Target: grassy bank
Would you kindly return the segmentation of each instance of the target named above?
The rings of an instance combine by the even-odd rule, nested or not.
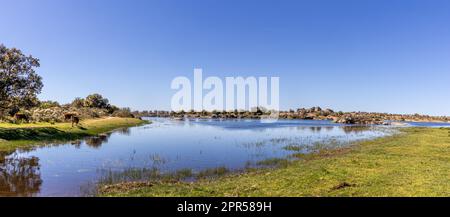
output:
[[[147,122],[145,121],[133,118],[124,118],[111,117],[107,118],[94,119],[86,120],[82,120],[79,126],[73,128],[70,123],[57,123],[53,124],[47,123],[19,124],[14,124],[0,123],[0,151],[10,151],[19,148],[31,147],[44,142],[72,140],[107,132],[115,129],[139,125]]]
[[[300,160],[295,161],[282,168],[274,169],[264,169],[242,174],[229,175],[212,180],[203,179],[193,183],[176,182],[128,183],[104,187],[102,195],[107,196],[450,196],[450,133],[448,129],[419,128],[406,128],[401,134],[397,135],[359,143],[347,148],[335,150],[329,150],[305,156]]]

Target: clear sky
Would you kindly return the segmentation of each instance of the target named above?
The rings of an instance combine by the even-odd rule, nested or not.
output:
[[[400,113],[420,113],[436,115],[450,115],[450,1],[442,0],[354,0],[326,1],[316,0],[306,1],[216,0],[139,1],[85,0],[0,0],[0,42],[9,47],[16,47],[41,59],[41,67],[37,72],[42,76],[45,85],[39,98],[55,100],[65,103],[78,96],[83,97],[90,93],[98,92],[110,99],[111,103],[136,109],[169,109],[171,98],[175,91],[170,89],[170,83],[175,76],[192,76],[194,67],[203,68],[205,76],[280,76],[280,103],[282,109],[315,106],[329,107],[345,111],[374,111]]]

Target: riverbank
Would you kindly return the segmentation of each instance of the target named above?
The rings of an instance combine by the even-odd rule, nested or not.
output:
[[[82,120],[78,126],[72,128],[71,123],[57,123],[53,124],[49,123],[12,124],[6,123],[0,123],[0,151],[10,151],[19,148],[23,148],[32,147],[41,143],[45,143],[59,141],[65,141],[79,139],[88,136],[92,136],[111,131],[116,129],[135,126],[148,123],[148,121],[132,118],[107,117],[109,118],[103,118]]]
[[[101,196],[450,196],[450,143],[450,132],[448,128],[403,128],[401,133],[396,135],[358,143],[346,148],[331,150],[325,150],[318,153],[303,156],[283,167],[274,169],[263,169],[241,174],[233,174],[214,179],[202,179],[193,183],[177,182],[127,183],[101,187]]]

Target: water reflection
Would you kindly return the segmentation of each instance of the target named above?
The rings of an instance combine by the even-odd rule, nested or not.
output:
[[[88,137],[90,138],[85,139],[85,143],[90,147],[95,148],[100,148],[102,144],[107,143],[109,138],[111,134],[101,134],[97,136]]]
[[[39,162],[39,158],[35,157],[21,158],[16,155],[9,156],[5,157],[4,155],[0,154],[0,195],[5,196],[32,196],[40,191],[41,186],[43,181],[41,178]]]
[[[130,128],[122,128],[115,131],[116,132],[122,135],[130,135],[131,133],[131,132]]]
[[[349,134],[350,133],[357,133],[367,131],[372,129],[375,127],[367,126],[343,126],[342,129],[345,133]]]

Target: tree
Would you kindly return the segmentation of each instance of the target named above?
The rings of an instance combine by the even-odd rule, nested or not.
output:
[[[84,101],[84,105],[85,107],[96,108],[106,108],[110,107],[109,102],[109,100],[105,98],[103,98],[103,96],[99,94],[92,94],[88,96],[87,96],[85,100]]]
[[[83,99],[79,97],[76,98],[72,101],[71,106],[76,108],[80,108],[84,107],[84,99]]]
[[[115,117],[125,117],[123,118],[128,117],[133,118],[135,117],[133,113],[132,113],[130,108],[126,107],[125,108],[121,108],[113,112],[115,113],[111,114]]]
[[[34,70],[40,66],[39,59],[29,56],[24,55],[21,50],[14,48],[8,48],[1,44],[0,45],[0,115],[5,113],[6,110],[12,115],[19,110],[17,108],[29,108],[38,104],[37,96],[40,92],[43,86],[42,79]]]
[[[60,104],[59,103],[55,101],[48,100],[46,101],[42,101],[39,103],[39,107],[45,109],[55,107],[60,107]]]

